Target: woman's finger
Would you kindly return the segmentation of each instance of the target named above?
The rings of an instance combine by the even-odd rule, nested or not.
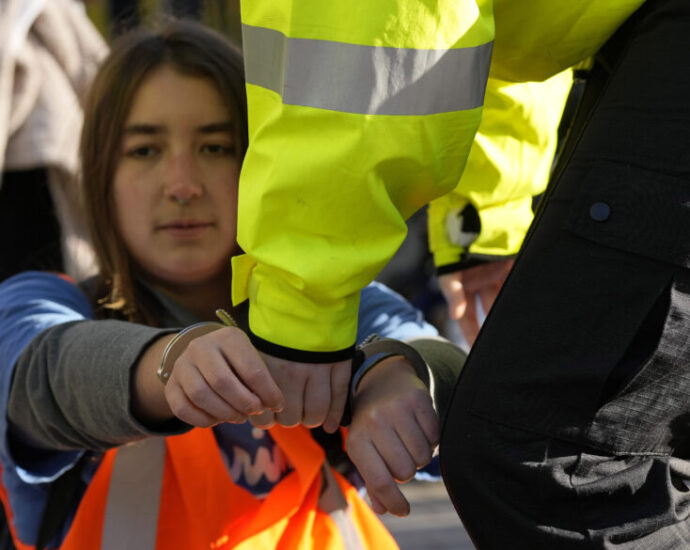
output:
[[[331,390],[330,406],[324,422],[324,430],[329,433],[334,433],[339,428],[349,394],[349,389],[352,370],[352,362],[348,360],[332,365],[330,374]]]
[[[257,396],[261,403],[261,408],[266,408],[277,411],[281,410],[284,405],[284,398],[283,394],[260,355],[251,343],[246,334],[238,329],[230,327],[224,330],[222,345],[222,354],[237,376],[247,388]]]
[[[248,417],[248,421],[256,428],[265,429],[271,428],[275,423],[275,413],[269,410],[265,410],[265,411],[257,415],[252,415]]]
[[[323,424],[328,413],[331,399],[331,367],[324,365],[307,366],[311,371],[305,382],[301,423],[310,428],[319,426]]]
[[[372,504],[376,501],[381,508],[375,510],[380,513],[387,511],[398,516],[406,516],[409,512],[409,504],[402,493],[383,459],[380,455],[377,448],[369,441],[360,441],[360,442],[348,445],[348,453],[364,479]]]
[[[169,384],[165,387],[165,396],[172,413],[179,419],[188,424],[199,427],[210,427],[218,423],[217,419],[209,415],[192,404],[179,386]]]
[[[205,377],[205,373],[200,371],[194,364],[188,362],[184,355],[177,362],[170,382],[181,389],[190,403],[200,410],[219,421],[240,422],[244,420],[248,413],[237,408],[232,402],[228,402],[224,397],[218,394]],[[242,387],[243,392],[254,398],[259,408],[258,399]],[[225,376],[235,377],[232,373],[226,371]],[[240,383],[235,379],[235,385],[241,387]],[[204,368],[210,368],[207,361]]]

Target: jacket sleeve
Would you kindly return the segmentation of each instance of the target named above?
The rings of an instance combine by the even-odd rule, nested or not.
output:
[[[242,169],[239,196],[238,241],[246,254],[233,259],[233,303],[249,299],[249,326],[253,343],[263,351],[284,356],[291,347],[303,361],[322,362],[350,358],[355,336],[359,292],[387,262],[405,237],[405,219],[426,203],[456,186],[480,118],[493,34],[490,0],[445,0],[431,4],[410,0],[384,0],[367,9],[354,9],[348,0],[302,1],[245,1],[242,7],[250,144]]]
[[[542,81],[594,55],[623,22],[641,6],[645,0],[612,0],[605,2],[598,0],[579,0],[572,2],[559,2],[551,0],[531,0],[527,2],[517,2],[513,0],[494,0],[494,15],[497,29],[491,71],[493,77],[513,82]]]
[[[438,273],[455,271],[486,261],[508,257],[516,254],[533,217],[532,208],[533,197],[545,189],[550,173],[556,147],[558,126],[572,82],[571,70],[567,70],[544,82],[512,83],[490,78],[487,87],[483,118],[470,152],[465,170],[457,186],[452,192],[437,199],[430,204],[428,217],[430,246]]]

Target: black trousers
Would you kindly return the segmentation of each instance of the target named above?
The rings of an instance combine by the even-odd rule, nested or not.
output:
[[[584,93],[583,102],[542,205],[513,270],[485,324],[462,373],[441,434],[441,466],[449,494],[478,549],[581,549],[605,548],[650,550],[690,548],[690,226],[690,3],[686,0],[648,0],[603,47]]]

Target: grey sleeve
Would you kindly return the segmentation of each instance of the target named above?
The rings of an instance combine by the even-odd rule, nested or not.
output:
[[[145,427],[132,416],[130,408],[130,380],[133,367],[144,350],[157,338],[172,331],[112,320],[69,322],[49,328],[35,337],[16,362],[10,392],[7,413],[11,436],[22,446],[53,450],[89,449],[99,451],[150,435],[169,435],[183,432],[191,428],[177,419],[157,427]]]
[[[431,389],[433,393],[432,397],[440,418],[444,418],[452,397],[457,379],[464,365],[467,355],[463,350],[446,339],[439,337],[408,340],[405,342],[415,349],[423,357],[429,368],[432,384]]]

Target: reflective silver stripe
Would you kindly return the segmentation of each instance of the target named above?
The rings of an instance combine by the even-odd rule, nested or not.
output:
[[[329,514],[331,518],[337,526],[341,536],[345,550],[364,550],[364,547],[357,532],[349,512],[349,508],[342,510],[335,510]]]
[[[284,104],[304,106],[358,114],[405,115],[427,115],[472,109],[482,105],[492,49],[492,42],[471,48],[435,50],[365,46],[320,40],[289,38],[277,31],[243,24],[243,42],[247,82],[274,91],[280,95]]]
[[[336,479],[329,465],[326,462],[322,467],[322,482],[321,491],[318,502],[318,506],[321,511],[328,513],[338,529],[342,539],[345,550],[364,550],[364,546],[357,531],[351,516],[347,500]]]
[[[121,447],[116,453],[109,487],[104,520],[101,550],[155,550],[158,519],[166,447],[164,437],[151,437],[136,443]]]

